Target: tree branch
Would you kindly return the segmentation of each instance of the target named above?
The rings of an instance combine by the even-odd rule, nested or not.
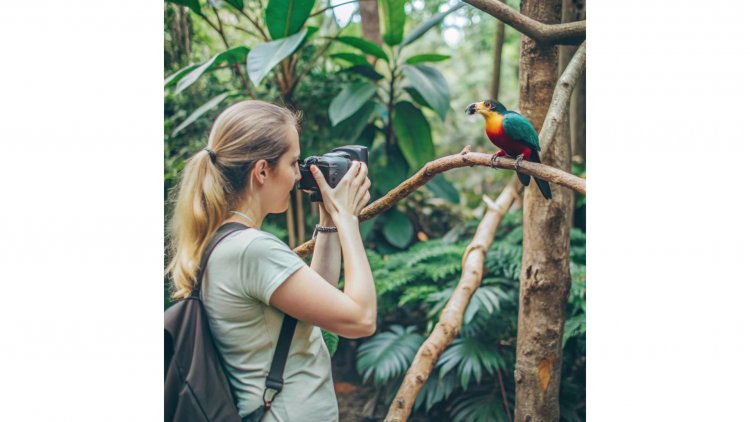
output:
[[[554,91],[553,96],[540,132],[540,145],[543,151],[549,145],[553,138],[563,117],[563,113],[568,110],[568,107],[573,90],[585,67],[586,59],[586,40],[580,46],[568,64],[566,68],[558,80]]]
[[[399,201],[418,189],[438,174],[455,168],[479,166],[492,167],[491,154],[470,152],[470,146],[466,146],[461,153],[439,158],[427,163],[415,174],[385,195],[363,209],[359,217],[360,222],[368,220],[389,209]],[[547,165],[523,160],[518,167],[520,172],[541,179],[567,187],[585,195],[586,193],[585,179]],[[314,240],[309,240],[294,250],[299,256],[304,257],[310,254],[314,248]],[[514,169],[514,160],[507,157],[498,157],[495,161],[495,168]]]
[[[581,21],[557,24],[549,24],[543,23],[524,15],[498,0],[465,0],[463,1],[487,13],[509,25],[518,31],[527,36],[542,44],[577,44],[583,41],[586,36],[586,20]]]
[[[477,229],[474,238],[464,252],[462,276],[441,314],[438,322],[427,339],[423,342],[410,366],[384,420],[390,422],[406,421],[411,412],[416,397],[431,373],[439,357],[456,336],[461,326],[466,307],[482,280],[484,263],[487,250],[492,243],[498,226],[515,199],[521,186],[515,176],[494,202],[485,197],[488,208]]]

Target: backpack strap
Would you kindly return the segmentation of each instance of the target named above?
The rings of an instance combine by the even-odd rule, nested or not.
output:
[[[200,299],[200,293],[203,276],[210,256],[216,246],[225,238],[230,234],[242,230],[249,228],[243,224],[235,222],[231,222],[223,225],[219,228],[210,241],[203,253],[199,267],[195,285],[192,290],[191,297]]]

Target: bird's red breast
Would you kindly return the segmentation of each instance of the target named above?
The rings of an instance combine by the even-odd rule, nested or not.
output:
[[[503,116],[498,113],[494,113],[486,118],[485,130],[488,137],[494,145],[502,149],[512,156],[516,156],[523,153],[527,160],[531,153],[531,149],[522,143],[510,137],[505,131],[503,127]]]

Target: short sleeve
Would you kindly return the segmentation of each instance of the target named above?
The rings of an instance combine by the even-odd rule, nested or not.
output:
[[[272,294],[287,278],[306,263],[282,241],[270,234],[265,233],[261,236],[256,238],[249,243],[242,252],[240,268],[240,273],[243,293],[268,305]]]

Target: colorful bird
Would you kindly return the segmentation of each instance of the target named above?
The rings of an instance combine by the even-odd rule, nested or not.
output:
[[[531,176],[518,172],[518,166],[521,160],[525,159],[532,162],[541,163],[539,154],[540,148],[538,136],[535,129],[529,120],[517,112],[507,110],[503,104],[493,100],[484,101],[470,104],[465,111],[468,115],[479,113],[485,118],[485,130],[488,137],[493,144],[500,148],[492,157],[493,166],[496,157],[509,155],[517,158],[514,165],[519,179],[524,186],[529,186]],[[547,199],[551,199],[551,190],[549,185],[546,181],[533,177],[542,194]]]

